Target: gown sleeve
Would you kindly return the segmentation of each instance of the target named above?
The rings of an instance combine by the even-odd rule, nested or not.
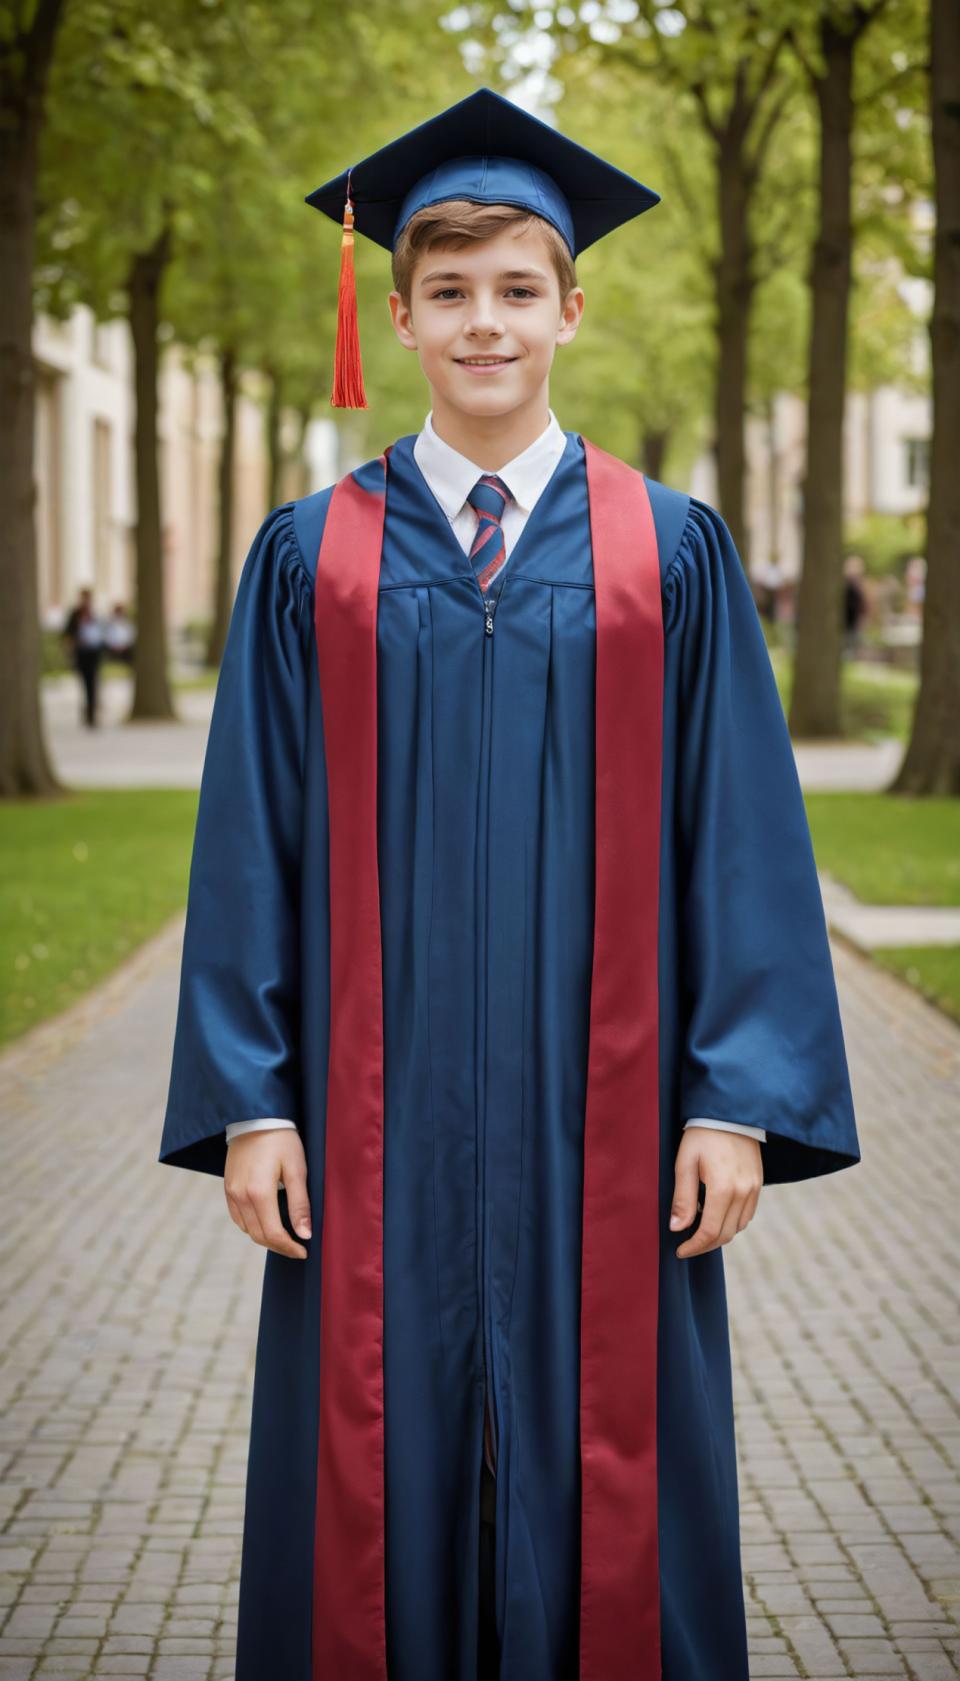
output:
[[[225,1124],[259,1115],[300,1121],[299,1053],[301,828],[309,662],[313,656],[312,588],[294,533],[292,503],[266,517],[242,568],[219,675],[204,763],[189,879],[186,920],[171,1073],[159,1161],[213,1174],[225,1171]]]
[[[676,823],[680,846],[681,946],[679,961],[684,1026],[680,1084],[681,1115],[733,1120],[767,1129],[762,1148],[765,1183],[804,1179],[854,1165],[860,1156],[835,980],[810,833],[791,743],[753,596],[731,535],[718,512],[692,497],[684,531],[663,580],[665,661],[673,665],[677,740]]]

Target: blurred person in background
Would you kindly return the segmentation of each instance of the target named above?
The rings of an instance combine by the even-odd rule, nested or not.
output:
[[[100,665],[103,653],[104,641],[103,627],[94,610],[92,592],[88,585],[80,589],[77,602],[68,616],[62,635],[68,647],[71,660],[80,677],[83,688],[83,700],[82,721],[90,728],[97,726],[98,686]]]
[[[855,658],[860,648],[860,633],[867,609],[867,600],[863,583],[865,569],[862,557],[852,553],[844,562],[844,583],[843,604],[845,653],[848,658]]]
[[[926,568],[926,558],[921,555],[914,555],[907,561],[904,574],[904,588],[908,615],[922,621],[925,590]]]
[[[782,568],[777,560],[771,559],[766,565],[758,570],[755,575],[756,586],[755,598],[759,613],[771,624],[775,624],[780,616],[780,597],[785,581]]]
[[[112,613],[104,625],[104,643],[107,651],[112,659],[132,664],[136,632],[133,623],[128,614],[124,603],[117,601],[114,606]]]

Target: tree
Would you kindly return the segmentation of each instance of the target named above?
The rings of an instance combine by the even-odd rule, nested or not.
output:
[[[441,102],[462,67],[455,38],[439,29],[443,0],[425,0],[414,10],[397,9],[396,0],[373,0],[360,11],[308,4],[306,0],[279,0],[271,7],[248,5],[242,32],[217,42],[208,85],[242,98],[253,143],[238,145],[220,130],[208,135],[204,155],[218,190],[201,214],[184,215],[166,295],[166,317],[179,343],[217,359],[221,379],[222,413],[218,533],[207,663],[219,663],[233,599],[233,415],[244,375],[254,373],[265,397],[269,473],[264,512],[281,500],[281,418],[287,404],[305,418],[329,404],[338,287],[339,235],[336,227],[303,204],[306,191],[344,166],[344,133],[358,158],[424,117],[432,101]],[[375,359],[368,367],[371,423],[384,387]],[[368,292],[370,257],[385,255],[363,241],[364,299]],[[384,85],[392,89],[389,103],[376,95]],[[335,61],[339,70],[332,86],[327,68]],[[326,267],[317,261],[318,248],[330,254]],[[381,290],[383,321],[390,320]]]
[[[920,682],[908,750],[891,791],[907,795],[960,795],[960,542],[960,300],[960,11],[955,0],[930,0],[930,98],[936,221],[933,270],[934,300],[930,329],[933,390],[933,428],[927,530],[927,565]]]
[[[662,203],[590,247],[576,261],[586,300],[583,318],[574,342],[557,350],[551,382],[551,402],[566,426],[580,430],[608,449],[637,464],[652,477],[664,481],[671,466],[682,472],[699,450],[702,417],[710,402],[712,341],[709,294],[696,250],[690,246],[684,209],[664,185]],[[639,109],[632,80],[616,69],[576,54],[554,61],[553,72],[564,89],[555,116],[567,133],[589,133],[592,149],[614,161],[638,154],[669,116],[670,94],[652,87]],[[658,189],[663,185],[655,174],[651,184]]]
[[[34,381],[32,341],[38,152],[44,119],[50,68],[63,10],[63,0],[37,0],[11,5],[8,0],[0,17],[0,299],[0,506],[4,511],[4,539],[0,571],[0,796],[47,795],[60,790],[44,741],[39,698],[41,655],[37,607],[37,565],[34,514]]]
[[[796,656],[789,714],[791,731],[797,738],[841,735],[840,682],[842,652],[842,573],[845,479],[844,427],[848,384],[849,317],[853,255],[854,118],[858,103],[854,90],[855,60],[865,33],[884,10],[887,1],[819,0],[811,31],[815,38],[812,51],[797,27],[791,33],[791,43],[806,72],[815,103],[819,128],[818,223],[809,276],[811,321],[808,350],[807,425],[802,567],[798,593]],[[877,94],[870,92],[858,102],[862,105]]]
[[[218,186],[214,165],[218,147],[228,141],[240,148],[253,146],[256,133],[239,91],[219,86],[217,65],[244,27],[246,5],[196,7],[187,0],[168,0],[160,16],[147,0],[73,0],[64,28],[51,82],[50,116],[43,151],[43,180],[46,202],[45,293],[49,308],[64,314],[78,299],[87,302],[101,318],[124,311],[130,323],[135,357],[137,526],[137,631],[132,718],[174,717],[168,677],[161,496],[157,446],[157,416],[162,294],[179,239],[215,200]]]
[[[534,30],[549,33],[566,64],[578,56],[598,66],[619,67],[646,104],[653,89],[671,94],[676,110],[670,119],[648,132],[650,151],[668,161],[673,188],[689,211],[691,231],[709,271],[715,319],[716,351],[712,399],[719,506],[743,557],[747,556],[744,498],[745,459],[744,434],[750,318],[756,290],[763,268],[777,261],[776,247],[790,232],[789,206],[782,206],[774,226],[763,226],[751,214],[775,133],[797,90],[796,75],[784,50],[787,36],[781,5],[768,0],[675,0],[669,7],[652,0],[636,0],[631,18],[619,4],[585,6],[576,21],[571,7],[551,12],[534,2]],[[518,2],[506,13],[498,0],[483,9],[477,3],[469,9],[474,28],[478,14],[486,16],[493,30],[493,56],[504,62],[517,53],[517,37],[527,8]],[[695,128],[698,143],[684,151],[677,143],[679,129],[686,144]],[[700,184],[700,172],[708,174],[707,191]]]

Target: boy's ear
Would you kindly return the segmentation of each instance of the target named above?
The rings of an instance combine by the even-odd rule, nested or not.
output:
[[[575,335],[581,321],[586,298],[581,287],[573,287],[568,293],[561,309],[561,325],[557,337],[558,345],[570,342]]]
[[[398,337],[404,346],[412,349],[416,349],[416,337],[413,329],[412,314],[410,308],[404,303],[399,291],[393,290],[388,295],[388,302],[394,327]]]

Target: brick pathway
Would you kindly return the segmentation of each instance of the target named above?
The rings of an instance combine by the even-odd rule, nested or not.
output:
[[[155,1163],[175,1010],[179,921],[65,1017],[40,1027],[0,1060],[0,1091],[8,1162],[0,1186],[4,1263],[3,1350],[0,1677],[146,1677],[153,1681],[215,1681],[232,1676],[239,1546],[256,1317],[263,1256],[229,1221],[219,1181]],[[958,1158],[953,1131],[960,1108],[960,1032],[890,976],[840,946],[834,951],[866,1160],[832,1180],[767,1189],[750,1229],[726,1248],[738,1408],[744,1567],[748,1585],[753,1677],[943,1680],[960,1675],[957,1358]]]
[[[751,1227],[727,1248],[741,1475],[743,1565],[748,1584],[753,1678],[911,1677],[913,1681],[946,1681],[960,1673],[960,1411],[958,1407],[959,1257],[957,1124],[960,1119],[960,1031],[895,978],[839,945],[834,952],[864,1160],[834,1178],[766,1189]]]
[[[239,1533],[262,1253],[229,1220],[219,1180],[156,1164],[174,1018],[180,929],[178,921],[65,1017],[39,1028],[0,1061],[7,1167],[0,1188],[4,1257],[2,1400],[3,1516],[0,1557],[6,1617],[0,1635],[0,1677],[155,1677],[157,1681],[203,1681],[232,1677]]]

